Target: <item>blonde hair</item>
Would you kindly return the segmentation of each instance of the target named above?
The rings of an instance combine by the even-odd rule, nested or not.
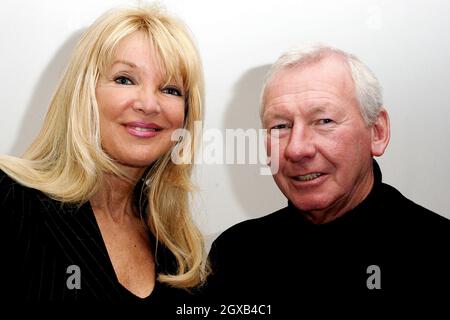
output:
[[[96,20],[79,41],[63,77],[52,99],[40,133],[22,157],[0,156],[0,168],[22,185],[42,191],[50,197],[62,202],[83,204],[88,201],[98,190],[104,173],[111,173],[126,179],[125,175],[102,149],[100,137],[99,114],[95,93],[95,89],[99,76],[111,61],[115,49],[122,38],[136,31],[145,32],[159,54],[160,63],[168,81],[181,74],[186,98],[185,129],[194,132],[194,121],[202,119],[203,89],[203,72],[198,52],[187,29],[182,23],[155,6],[133,8],[118,8],[107,12]],[[176,259],[178,269],[175,274],[158,274],[159,281],[181,288],[190,288],[201,284],[209,270],[202,236],[192,219],[189,208],[189,195],[191,188],[190,177],[197,140],[193,134],[190,149],[191,162],[176,166],[170,159],[170,150],[153,164],[144,178],[150,182],[149,187],[141,189],[147,193],[143,196],[148,202],[146,216],[146,223],[156,239],[170,250]]]

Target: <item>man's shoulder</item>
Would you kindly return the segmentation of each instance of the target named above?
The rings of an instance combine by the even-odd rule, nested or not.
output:
[[[260,217],[247,220],[238,223],[230,227],[223,232],[217,239],[234,239],[232,238],[240,239],[249,237],[253,238],[260,235],[263,236],[267,236],[267,232],[269,229],[272,234],[277,230],[277,227],[280,227],[286,223],[285,218],[288,209],[289,208],[285,207],[269,214]]]
[[[403,195],[402,193],[393,186],[383,183],[382,188],[381,198],[379,202],[382,207],[390,208],[390,211],[394,211],[399,218],[404,220],[405,226],[410,225],[415,225],[424,228],[431,227],[436,228],[446,228],[450,231],[450,219],[446,218],[442,213],[438,213],[426,208]]]
[[[228,251],[234,255],[240,252],[258,251],[276,247],[280,245],[280,239],[284,233],[289,232],[285,229],[290,225],[288,215],[289,217],[288,209],[287,207],[261,217],[243,221],[232,226],[221,233],[213,243],[211,248],[212,252],[219,251],[223,253]]]
[[[250,278],[253,279],[259,275],[258,268],[264,261],[269,264],[279,260],[273,256],[278,255],[279,249],[283,247],[284,243],[282,236],[283,226],[287,224],[285,214],[286,209],[281,209],[265,216],[240,222],[224,231],[212,244],[209,256],[215,274],[212,278],[226,279],[227,284],[222,284],[228,287],[231,282],[249,281]],[[247,280],[243,280],[244,274]]]

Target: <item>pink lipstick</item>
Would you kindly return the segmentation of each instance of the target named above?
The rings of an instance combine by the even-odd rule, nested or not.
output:
[[[148,138],[156,136],[162,129],[160,126],[154,123],[150,123],[138,121],[132,121],[134,122],[129,122],[125,124],[125,126],[128,132],[132,135],[137,137]]]

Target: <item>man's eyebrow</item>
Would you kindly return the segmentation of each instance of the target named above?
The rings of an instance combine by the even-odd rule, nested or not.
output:
[[[275,111],[276,112],[268,112],[264,114],[264,117],[268,117],[272,119],[286,118],[287,117],[284,113]]]
[[[270,111],[264,113],[262,121],[264,125],[264,123],[269,120],[271,121],[284,120],[288,119],[289,117],[286,113],[278,111],[279,110],[275,111],[270,110]]]
[[[329,104],[324,104],[322,105],[314,106],[309,110],[308,111],[309,114],[313,114],[322,113],[328,110],[326,107],[327,106],[329,106]]]
[[[337,105],[331,102],[326,102],[324,103],[318,104],[310,107],[306,112],[306,114],[313,116],[318,114],[325,113],[330,114],[328,113],[335,114],[341,112],[341,108]]]
[[[319,115],[319,114],[328,113],[335,114],[339,112],[339,111],[329,107],[334,105],[331,103],[325,103],[323,104],[313,106],[308,110],[306,111],[305,115],[309,117],[313,117]],[[290,120],[290,115],[287,113],[283,111],[277,110],[269,110],[271,111],[264,112],[262,121],[264,125],[267,121]]]
[[[137,68],[137,65],[134,63],[126,60],[118,59],[120,60],[116,60],[111,64],[112,66],[116,64],[123,64],[127,65],[132,68]]]

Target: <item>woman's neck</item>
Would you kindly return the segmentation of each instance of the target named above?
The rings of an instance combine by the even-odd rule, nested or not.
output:
[[[98,211],[100,211],[110,216],[115,222],[120,223],[128,216],[134,216],[133,205],[133,192],[135,184],[135,181],[130,181],[109,173],[105,173],[102,179],[102,185],[94,196],[90,200],[91,206]],[[136,180],[139,178],[136,174]]]

